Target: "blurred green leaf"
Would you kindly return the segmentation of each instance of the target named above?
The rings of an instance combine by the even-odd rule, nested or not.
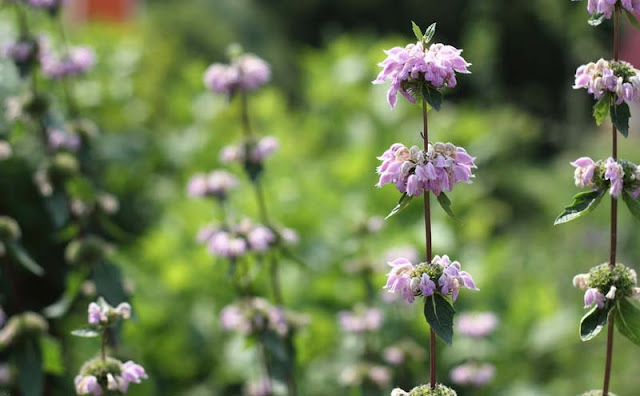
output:
[[[443,341],[449,345],[452,345],[453,329],[453,319],[456,311],[448,300],[438,293],[434,293],[434,294],[425,298],[424,311],[424,315],[427,322],[434,331]]]
[[[77,329],[72,331],[71,334],[78,337],[89,338],[95,338],[100,336],[101,334],[100,330],[94,328],[86,327],[88,328]]]
[[[620,333],[636,344],[640,346],[640,309],[626,298],[616,301],[615,319],[615,323]]]
[[[86,279],[88,275],[88,269],[85,267],[81,267],[76,270],[69,272],[66,279],[66,283],[65,292],[59,300],[52,304],[44,308],[43,313],[46,318],[59,318],[65,315],[80,291],[82,284]]]
[[[580,337],[583,342],[589,341],[598,335],[607,323],[608,317],[611,310],[613,309],[614,305],[607,303],[604,308],[601,309],[595,306],[586,314],[582,318],[580,326]]]
[[[630,212],[636,219],[640,220],[640,202],[632,197],[631,193],[625,190],[622,195],[623,199],[627,206]]]
[[[554,225],[562,224],[571,221],[592,211],[598,206],[606,190],[598,190],[596,191],[583,192],[574,196],[574,200],[571,205],[567,206],[563,212],[556,218]]]
[[[385,220],[395,215],[405,209],[410,203],[413,199],[415,197],[411,196],[410,196],[406,193],[404,193],[399,200],[397,204],[393,209],[385,218]]]
[[[118,267],[107,261],[103,261],[95,265],[93,277],[96,284],[97,294],[103,297],[109,303],[114,306],[122,302],[127,301],[127,296],[123,286],[123,281],[121,271]]]
[[[33,260],[22,246],[17,242],[6,242],[7,250],[9,254],[15,261],[26,269],[30,272],[37,276],[43,276],[45,272],[44,269]]]
[[[602,123],[610,113],[611,101],[611,95],[609,92],[605,92],[595,104],[593,108],[593,115],[598,126],[602,124]]]
[[[62,345],[58,340],[49,335],[40,336],[40,346],[43,357],[43,370],[47,373],[55,375],[60,375],[64,374],[64,365],[62,353]]]
[[[636,18],[630,11],[625,8],[624,9],[624,10],[629,21],[633,27],[640,30],[640,23]]]
[[[43,360],[42,353],[37,339],[29,338],[20,343],[13,355],[15,364],[18,371],[18,386],[24,395],[35,396],[43,395],[44,374],[43,369]]]
[[[437,199],[440,205],[445,212],[456,221],[460,222],[460,220],[456,217],[451,208],[451,202],[447,195],[443,192],[441,192],[437,197]]]

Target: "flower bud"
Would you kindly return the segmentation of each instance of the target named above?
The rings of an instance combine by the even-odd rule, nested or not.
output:
[[[13,218],[6,216],[0,216],[0,240],[9,242],[18,240],[21,236],[21,231],[19,226],[17,222]]]
[[[579,274],[573,277],[573,286],[582,290],[586,290],[588,288],[589,280],[589,274]]]

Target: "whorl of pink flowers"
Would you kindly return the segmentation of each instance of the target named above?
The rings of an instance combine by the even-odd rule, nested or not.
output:
[[[491,382],[495,376],[495,367],[488,363],[466,363],[452,368],[450,375],[452,382],[459,385],[469,385],[477,387],[481,387]]]
[[[570,164],[576,168],[574,172],[574,179],[577,187],[588,187],[594,190],[608,188],[611,195],[617,198],[626,187],[630,192],[634,199],[640,198],[640,167],[627,161],[616,161],[610,157],[606,160],[594,161],[588,157],[581,157]],[[625,169],[630,174],[626,174]]]
[[[338,319],[340,326],[344,331],[354,333],[361,333],[369,331],[375,331],[381,328],[383,318],[383,314],[381,310],[376,308],[369,308],[362,311],[342,311],[338,313]]]
[[[81,141],[78,135],[66,132],[62,130],[54,128],[47,129],[48,140],[48,144],[51,149],[56,150],[63,150],[68,151],[75,152],[79,149]]]
[[[9,58],[15,62],[25,62],[29,60],[33,59],[37,57],[37,50],[38,50],[36,41],[26,39],[28,40],[20,40],[12,42],[8,42],[3,45],[1,53],[3,57]]]
[[[139,384],[144,379],[149,377],[142,366],[132,361],[128,361],[124,363],[112,358],[107,358],[105,362],[97,359],[88,361],[80,370],[80,374],[75,377],[74,382],[76,393],[78,395],[87,395],[100,396],[105,394],[105,391],[114,391],[120,394],[126,394],[131,383]]]
[[[580,89],[584,88],[597,99],[607,92],[614,94],[616,99],[616,104],[620,104],[623,102],[632,103],[640,100],[640,71],[636,69],[629,63],[622,61],[608,61],[601,59],[594,63],[590,63],[580,66],[576,72],[574,89]]]
[[[410,149],[399,143],[393,145],[378,158],[383,163],[377,168],[377,172],[380,176],[377,188],[389,183],[395,184],[398,190],[411,196],[419,196],[425,191],[432,191],[437,197],[443,191],[451,191],[454,185],[458,183],[471,183],[473,176],[472,169],[476,167],[474,160],[463,147],[457,147],[450,143],[441,143],[429,144],[426,151],[414,146]]]
[[[590,14],[604,14],[605,18],[610,19],[612,16],[615,9],[618,4],[622,5],[622,7],[631,12],[640,12],[640,0],[588,0],[587,9]]]
[[[216,93],[225,94],[231,94],[237,90],[248,91],[252,91],[256,89],[267,82],[270,78],[271,73],[269,65],[263,60],[255,55],[248,53],[239,56],[229,65],[217,63],[212,64],[206,71],[204,77],[204,83],[207,88]]]
[[[277,138],[270,136],[265,136],[254,143],[252,142],[246,142],[236,145],[225,146],[220,153],[220,161],[224,163],[239,162],[244,162],[248,161],[254,163],[260,163],[277,151],[279,147],[279,142]]]
[[[464,335],[471,338],[481,338],[489,336],[496,328],[499,322],[495,314],[491,312],[477,312],[473,313],[464,313],[459,315],[456,320],[456,326],[460,334]]]
[[[62,55],[53,53],[51,49],[45,44],[41,44],[40,60],[42,68],[42,72],[45,77],[52,79],[58,79],[75,76],[83,75],[93,68],[96,62],[96,56],[94,51],[91,47],[83,46],[73,47],[68,49],[66,54]]]
[[[305,320],[289,320],[285,311],[279,307],[273,306],[265,299],[258,297],[242,300],[226,307],[221,311],[220,321],[223,328],[229,331],[236,331],[242,334],[247,335],[258,333],[265,331],[273,331],[281,336],[285,336],[290,330],[292,326],[299,326],[305,324]]]
[[[383,69],[372,83],[377,84],[382,84],[388,81],[390,85],[387,95],[388,101],[392,108],[396,105],[398,92],[404,96],[407,100],[413,103],[417,100],[412,96],[420,93],[412,92],[413,83],[409,89],[406,82],[426,82],[436,89],[441,89],[447,87],[452,88],[457,86],[456,73],[470,73],[467,67],[471,65],[461,55],[462,51],[450,45],[432,44],[426,51],[422,41],[415,44],[410,44],[405,47],[395,47],[386,51],[387,58],[379,64]]]
[[[414,302],[416,296],[428,297],[437,292],[445,296],[450,294],[453,301],[457,299],[460,289],[465,288],[472,290],[479,290],[468,272],[462,271],[460,263],[456,261],[452,262],[448,256],[435,256],[430,263],[422,263],[414,265],[405,258],[399,258],[388,263],[392,268],[387,275],[388,279],[384,288],[390,292],[401,294],[406,301],[410,303]]]
[[[238,181],[235,176],[228,172],[223,170],[215,170],[207,174],[200,173],[193,176],[188,183],[187,188],[188,195],[192,197],[207,197],[212,196],[221,199],[226,198],[227,194],[238,185]]]

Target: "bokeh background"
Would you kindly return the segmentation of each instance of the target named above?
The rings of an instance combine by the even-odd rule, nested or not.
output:
[[[582,293],[571,285],[572,276],[608,259],[608,199],[592,216],[555,228],[552,221],[577,191],[569,162],[583,155],[604,159],[609,155],[610,123],[595,128],[589,95],[571,89],[576,66],[611,54],[611,25],[596,29],[587,24],[586,3],[551,0],[418,1],[348,0],[194,0],[102,1],[74,0],[66,12],[67,32],[70,42],[95,46],[100,63],[90,75],[75,84],[73,92],[84,114],[101,126],[100,163],[106,187],[118,196],[122,208],[114,220],[125,233],[115,257],[134,290],[132,304],[137,317],[123,327],[122,344],[146,369],[151,379],[131,390],[132,395],[237,395],[244,381],[257,375],[252,349],[240,337],[221,330],[219,312],[236,297],[226,278],[226,262],[213,259],[194,239],[199,227],[216,217],[215,205],[187,198],[184,188],[191,174],[220,167],[218,150],[241,137],[238,104],[205,91],[202,76],[209,63],[225,61],[228,44],[235,43],[267,60],[274,70],[271,84],[251,96],[252,117],[257,132],[277,136],[283,144],[265,172],[266,198],[274,219],[298,231],[302,240],[294,252],[305,264],[285,263],[283,275],[284,297],[288,307],[311,316],[311,323],[298,335],[300,395],[386,395],[396,384],[406,388],[428,381],[428,364],[423,354],[394,369],[391,384],[376,391],[347,386],[339,380],[358,354],[359,339],[340,330],[336,313],[360,303],[380,306],[385,314],[383,325],[372,341],[378,350],[406,339],[414,340],[416,350],[427,351],[428,332],[419,304],[386,303],[380,296],[372,301],[362,280],[349,269],[355,258],[374,262],[376,287],[383,287],[387,270],[385,251],[407,245],[423,251],[421,205],[417,204],[385,222],[380,232],[364,237],[355,230],[370,217],[387,215],[399,196],[393,188],[375,189],[377,157],[393,143],[419,144],[420,106],[402,102],[392,111],[385,100],[386,87],[372,85],[385,49],[412,41],[411,20],[424,27],[437,21],[436,40],[462,48],[474,74],[459,78],[459,88],[448,93],[442,111],[430,114],[430,137],[466,147],[478,164],[475,182],[449,194],[461,225],[434,208],[434,251],[458,259],[473,276],[481,292],[462,291],[457,311],[493,311],[501,324],[492,337],[475,343],[456,337],[452,348],[439,345],[439,377],[448,384],[448,370],[474,356],[496,365],[495,379],[482,389],[457,387],[460,395],[499,395],[510,396],[573,395],[601,386],[606,337],[582,344],[578,336],[578,323],[583,314]],[[616,337],[612,391],[620,395],[638,395],[638,355],[634,345],[622,337]],[[65,338],[64,373],[51,379],[54,394],[71,394],[71,381],[82,361],[96,348],[90,340]],[[619,260],[636,269],[640,254],[637,221],[620,208]],[[24,177],[0,180],[3,193],[34,190],[26,165],[14,164],[10,172],[24,172]],[[20,90],[13,64],[0,62],[0,99]],[[72,314],[52,325],[61,336],[83,321],[88,298],[73,305]],[[637,117],[633,117],[630,138],[621,140],[620,157],[640,161]],[[624,24],[623,57],[640,65],[639,35]],[[235,193],[232,205],[254,217],[257,211],[248,186]],[[51,226],[40,226],[36,209],[24,238],[34,247]],[[54,287],[34,290],[33,309],[54,302],[62,290]],[[14,35],[13,13],[0,9],[1,37]],[[26,204],[5,198],[2,207],[14,209]],[[44,16],[38,21],[43,30],[55,30]],[[267,296],[271,293],[265,281],[260,290]]]

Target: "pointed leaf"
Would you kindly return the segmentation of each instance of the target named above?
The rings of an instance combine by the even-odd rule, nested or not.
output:
[[[127,296],[123,286],[122,274],[118,267],[108,262],[104,261],[97,264],[94,268],[94,280],[96,284],[97,294],[104,297],[110,304],[115,305],[127,301]]]
[[[593,115],[598,126],[602,124],[602,123],[610,113],[611,101],[611,95],[608,91],[600,97],[600,98],[595,104],[593,108]]]
[[[554,223],[554,225],[562,224],[573,220],[590,212],[598,206],[605,192],[604,190],[596,190],[598,191],[583,192],[576,195],[572,204],[566,207],[564,211],[557,218]]]
[[[604,308],[601,309],[595,306],[586,314],[582,318],[580,326],[580,337],[583,342],[589,341],[599,334],[607,323],[608,317],[613,305],[607,303]]]
[[[62,354],[62,345],[58,340],[48,335],[46,335],[40,338],[40,346],[43,356],[43,370],[49,374],[58,375],[64,374],[64,364]]]
[[[6,244],[9,253],[13,258],[16,262],[32,273],[37,276],[42,276],[45,272],[43,268],[34,261],[19,243],[14,242],[10,242]]]
[[[592,26],[598,26],[602,23],[605,18],[605,15],[602,13],[595,13],[589,18],[588,23]]]
[[[409,205],[413,198],[413,196],[410,196],[406,193],[404,193],[399,200],[397,204],[391,212],[386,216],[385,220],[400,212],[406,208]]]
[[[632,26],[636,27],[635,28],[640,30],[640,23],[632,13],[626,9],[624,9],[625,12],[628,19]]]
[[[421,94],[423,99],[434,109],[439,112],[443,99],[443,94],[436,89],[428,86],[423,86],[421,90]]]
[[[436,23],[432,23],[427,29],[425,33],[425,43],[427,43],[431,41],[435,33],[436,29]]]
[[[632,215],[637,219],[640,220],[640,202],[636,199],[634,199],[628,191],[624,191],[623,194],[623,199]]]
[[[451,202],[447,195],[443,192],[441,192],[437,197],[437,199],[440,205],[447,214],[454,219],[459,222],[461,221],[456,217],[451,208]]]
[[[412,21],[412,29],[414,34],[418,41],[422,41],[424,40],[424,36],[420,28],[416,23]]]
[[[18,348],[14,354],[14,360],[18,373],[18,385],[23,395],[43,395],[43,390],[44,378],[42,353],[37,339],[30,338],[19,344]]]
[[[77,329],[72,331],[71,334],[75,336],[86,338],[93,338],[98,337],[102,334],[101,333],[98,329],[86,327],[87,328]]]
[[[452,345],[453,329],[453,319],[455,312],[455,310],[449,301],[441,295],[437,293],[425,298],[424,313],[427,322],[433,330],[443,341],[449,345]]]
[[[611,118],[612,122],[616,128],[625,138],[628,137],[629,127],[629,119],[631,116],[629,107],[627,103],[624,102],[619,105],[614,105],[610,107]]]
[[[615,323],[620,333],[636,344],[640,346],[640,309],[626,298],[621,300],[618,300],[616,304],[617,308],[615,312]]]

